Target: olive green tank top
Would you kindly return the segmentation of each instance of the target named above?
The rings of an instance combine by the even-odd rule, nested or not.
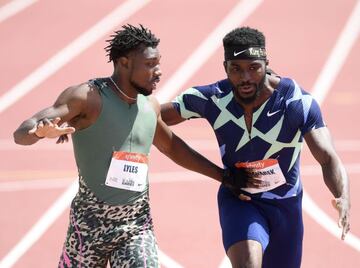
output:
[[[75,132],[72,136],[75,158],[78,169],[79,175],[83,177],[87,186],[90,188],[99,199],[113,205],[120,205],[130,203],[144,194],[148,193],[148,178],[146,178],[146,187],[144,191],[140,192],[125,190],[112,187],[105,185],[105,181],[112,157],[113,151],[121,151],[144,154],[148,156],[155,132],[157,117],[155,112],[150,102],[146,96],[139,94],[138,95],[136,104],[130,105],[119,98],[116,94],[109,86],[105,79],[89,80],[90,85],[94,85],[98,89],[101,96],[102,104],[101,112],[94,124],[84,129]]]

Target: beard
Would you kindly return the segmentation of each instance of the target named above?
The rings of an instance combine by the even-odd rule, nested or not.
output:
[[[134,81],[130,80],[130,82],[131,86],[135,88],[138,93],[141,94],[145,96],[149,96],[152,92],[140,86]]]
[[[261,80],[258,84],[254,83],[245,82],[237,85],[233,85],[234,89],[233,92],[237,99],[238,99],[245,104],[249,104],[255,101],[258,96],[259,96],[261,91],[263,90],[265,84],[266,72],[265,74]],[[255,91],[253,95],[246,97],[241,96],[238,92],[237,89],[244,86],[253,86],[255,87]]]

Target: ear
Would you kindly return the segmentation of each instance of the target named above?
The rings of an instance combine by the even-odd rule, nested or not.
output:
[[[126,68],[128,68],[129,62],[129,61],[128,57],[123,56],[118,58],[118,63],[121,67]]]
[[[227,72],[227,62],[225,61],[223,61],[223,66],[225,70],[226,74]]]
[[[265,62],[266,64],[267,67],[269,64],[269,60],[267,58]]]

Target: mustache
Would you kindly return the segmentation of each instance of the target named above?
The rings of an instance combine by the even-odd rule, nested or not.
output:
[[[252,83],[248,81],[246,82],[244,82],[237,84],[237,88],[246,86],[250,86],[255,85],[256,87],[256,83]]]

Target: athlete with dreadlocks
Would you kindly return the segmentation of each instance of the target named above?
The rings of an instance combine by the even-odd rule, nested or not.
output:
[[[324,181],[335,198],[333,204],[339,213],[339,224],[343,229],[342,240],[349,230],[349,216],[350,204],[347,174],[333,147],[328,129],[323,121],[320,109],[313,97],[303,90],[294,80],[269,74],[264,35],[255,28],[241,27],[229,32],[223,39],[225,59],[223,64],[228,78],[209,85],[192,87],[181,94],[171,103],[162,104],[161,111],[162,119],[170,126],[191,118],[205,118],[212,126],[218,141],[224,167],[231,171],[243,167],[251,167],[255,169],[254,174],[261,176],[262,186],[256,189],[252,187],[243,187],[242,191],[231,191],[225,186],[229,183],[226,177],[218,193],[218,203],[224,248],[234,268],[295,268],[300,267],[302,251],[303,229],[301,202],[302,198],[302,189],[299,170],[300,152],[304,138],[313,155],[322,167]],[[242,199],[236,198],[242,192]]]
[[[60,261],[59,267],[105,267],[109,261],[112,267],[159,267],[158,259],[149,205],[148,172],[148,160],[150,148],[152,143],[162,152],[178,164],[184,167],[201,173],[221,182],[224,174],[223,170],[194,151],[168,129],[160,116],[160,105],[151,95],[160,79],[161,71],[159,67],[160,55],[157,47],[159,40],[147,29],[142,26],[126,25],[113,35],[106,50],[114,66],[114,71],[111,77],[94,79],[82,84],[70,87],[63,91],[52,106],[41,111],[22,123],[14,134],[15,142],[24,145],[36,143],[40,139],[62,137],[61,142],[66,138],[66,134],[72,133],[73,147],[79,174],[79,190],[71,205],[69,228]],[[249,179],[249,184],[257,184]],[[230,185],[233,191],[236,186]]]

